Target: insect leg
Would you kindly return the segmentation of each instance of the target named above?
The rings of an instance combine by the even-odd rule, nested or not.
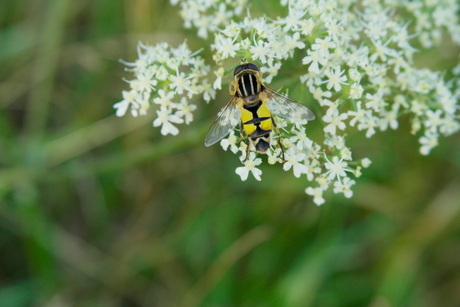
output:
[[[246,162],[249,156],[250,152],[250,144],[247,144],[246,155],[245,159],[241,162],[244,164]]]
[[[239,130],[240,136],[243,142],[247,145],[248,145],[248,141],[247,143],[246,139],[243,134],[244,128],[243,129],[243,124],[240,120],[240,132]]]
[[[234,95],[236,93],[237,89],[237,82],[234,80],[230,82],[229,87],[229,91],[231,95]]]
[[[240,120],[240,136],[242,140],[246,145],[247,146],[245,159],[241,162],[244,164],[247,160],[249,156],[250,146],[249,142],[247,141],[243,134],[244,128],[243,129],[243,124]]]
[[[282,162],[285,162],[284,148],[281,142],[281,135],[276,123],[272,115],[271,118],[271,119],[277,135],[278,137],[277,143],[281,150],[282,156]]]

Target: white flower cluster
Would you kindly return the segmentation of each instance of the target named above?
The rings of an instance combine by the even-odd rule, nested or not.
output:
[[[131,89],[122,92],[123,100],[115,104],[117,116],[123,116],[129,108],[133,116],[145,115],[151,104],[155,106],[157,116],[152,124],[156,127],[161,126],[161,135],[171,134],[176,135],[180,132],[175,125],[183,123],[188,124],[193,120],[193,112],[196,108],[195,104],[190,104],[190,99],[197,94],[202,94],[205,102],[215,98],[215,91],[205,77],[210,69],[196,52],[192,53],[185,42],[178,47],[174,48],[165,43],[160,43],[154,46],[150,46],[138,43],[138,59],[132,63],[122,61],[135,76],[134,80],[127,80]]]
[[[168,76],[168,87],[176,93],[207,93],[209,100],[214,94],[213,90],[221,89],[223,74],[230,68],[227,59],[234,59],[232,66],[236,66],[241,58],[260,65],[266,86],[277,75],[284,65],[296,68],[286,82],[303,84],[314,98],[305,102],[316,114],[315,128],[321,125],[324,138],[321,142],[310,139],[304,122],[300,119],[289,121],[275,116],[276,122],[281,131],[281,141],[285,149],[284,156],[278,145],[278,136],[273,132],[272,146],[267,155],[268,164],[282,163],[284,171],[292,171],[294,176],[306,178],[310,183],[305,192],[313,197],[314,202],[319,205],[325,202],[323,195],[326,190],[352,197],[352,187],[364,168],[371,164],[368,158],[353,160],[352,149],[346,145],[346,135],[359,130],[367,139],[379,131],[398,128],[401,116],[410,120],[413,133],[419,137],[421,154],[428,154],[438,143],[439,137],[451,135],[459,130],[460,65],[448,72],[438,72],[414,66],[414,54],[420,49],[438,45],[443,35],[448,34],[455,43],[460,44],[459,5],[455,0],[398,1],[392,0],[281,0],[283,16],[265,16],[256,5],[244,12],[239,8],[248,1],[206,0],[201,1],[183,0],[172,0],[173,5],[179,3],[186,27],[197,27],[199,37],[214,36],[210,48],[213,52],[215,80],[200,90],[194,80],[203,76],[207,68],[192,69],[187,76],[173,67],[168,70],[182,82]],[[153,72],[140,74],[137,62],[132,64],[138,78],[135,84],[130,83],[138,98],[139,88],[150,93],[160,80]],[[252,150],[243,166],[237,168],[236,173],[245,181],[251,172],[257,180],[261,180],[262,171],[257,168],[263,161]],[[242,162],[246,157],[246,143],[241,141],[239,131],[235,131],[220,142],[222,147],[240,155]],[[191,64],[195,58],[189,51],[186,63]],[[148,52],[140,53],[139,61],[143,62]],[[128,92],[126,99],[132,105],[133,97]],[[140,76],[147,79],[139,85]],[[446,76],[453,76],[449,82],[445,80]],[[153,47],[140,46],[142,50]],[[157,91],[158,96],[167,94]]]
[[[197,35],[201,38],[207,39],[209,34],[217,31],[219,27],[227,25],[234,18],[240,15],[247,6],[248,0],[198,0],[170,0],[171,4],[174,5],[180,4],[181,9],[180,14],[184,21],[184,27],[188,29],[193,27],[197,29]]]
[[[403,1],[385,1],[394,8],[399,8],[403,6],[408,14],[412,15],[415,21],[415,33],[418,33],[418,40],[424,48],[429,48],[440,43],[443,35],[443,31],[447,31],[451,34],[451,38],[458,44],[460,44],[460,26],[458,14],[460,5],[460,2],[456,0],[441,0],[410,1],[407,0]]]
[[[421,154],[428,154],[438,143],[439,135],[450,135],[460,129],[458,118],[459,86],[443,81],[443,74],[426,69],[416,69],[413,64],[413,57],[416,50],[409,41],[417,36],[424,41],[422,48],[440,43],[436,35],[446,29],[456,41],[460,32],[458,26],[458,5],[448,0],[435,6],[431,4],[413,5],[413,1],[362,1],[358,7],[355,1],[282,1],[288,9],[288,14],[272,19],[265,17],[253,18],[249,15],[239,21],[234,20],[216,34],[211,47],[214,51],[214,59],[218,64],[229,58],[241,55],[263,64],[262,71],[266,74],[264,82],[270,82],[287,60],[298,58],[304,66],[299,66],[294,74],[300,74],[299,80],[305,85],[322,108],[323,129],[325,139],[322,145],[308,138],[305,127],[296,123],[290,125],[280,118],[274,117],[282,130],[282,141],[285,148],[285,161],[280,160],[281,152],[278,148],[268,154],[269,163],[283,163],[284,171],[292,170],[295,177],[305,176],[316,184],[306,189],[306,193],[313,196],[316,204],[324,203],[323,192],[332,187],[333,193],[343,193],[345,197],[351,197],[353,193],[351,189],[355,182],[350,175],[360,176],[362,167],[370,166],[369,158],[353,161],[351,148],[346,146],[346,131],[354,127],[364,132],[369,139],[378,130],[397,129],[399,116],[406,115],[412,120],[412,132],[420,134]],[[237,172],[244,181],[250,172],[260,181],[261,171],[255,167],[260,164],[260,159],[251,153],[246,166],[237,168]],[[244,156],[246,144],[241,143],[236,132],[221,142],[222,147]],[[401,10],[408,11],[418,20],[414,29],[409,27],[410,23],[397,14],[398,5]],[[429,32],[423,32],[420,26],[423,15],[431,20]],[[447,15],[448,23],[436,21],[434,16]],[[277,148],[275,139],[272,147]]]

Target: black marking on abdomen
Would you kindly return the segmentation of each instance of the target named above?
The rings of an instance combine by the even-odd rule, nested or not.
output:
[[[255,131],[249,135],[247,136],[249,137],[254,141],[258,138],[265,136],[268,136],[271,132],[271,130],[262,130],[257,124],[257,127]]]
[[[264,130],[260,128],[260,123],[266,120],[271,120],[271,118],[269,117],[259,117],[257,113],[258,110],[262,104],[262,100],[261,102],[260,100],[255,103],[251,104],[247,104],[243,106],[245,109],[251,112],[253,117],[252,119],[248,121],[243,123],[243,125],[252,124],[256,125],[256,131],[250,135],[254,135],[255,136],[264,135],[272,131],[270,130]]]
[[[256,125],[262,121],[270,119],[270,117],[259,117],[257,113],[257,112],[262,104],[262,101],[260,100],[256,102],[251,104],[247,104],[243,105],[244,108],[252,113],[253,118],[250,120],[244,123],[245,124],[256,124]]]
[[[262,121],[270,119],[270,117],[261,117],[255,118],[254,116],[254,118],[248,121],[243,123],[243,124],[247,125],[245,124],[253,124],[257,125],[261,123],[259,122],[263,122]]]

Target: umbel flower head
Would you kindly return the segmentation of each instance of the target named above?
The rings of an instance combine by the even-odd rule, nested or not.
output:
[[[398,129],[401,116],[410,120],[411,132],[419,138],[421,154],[427,155],[438,145],[440,136],[450,136],[459,131],[460,64],[448,71],[435,71],[414,65],[414,55],[421,49],[439,46],[442,37],[448,36],[455,44],[460,45],[459,3],[455,0],[425,1],[388,1],[366,0],[361,1],[309,0],[280,0],[281,14],[260,11],[261,6],[251,6],[247,0],[228,1],[220,0],[199,1],[189,0],[172,0],[172,5],[179,5],[185,28],[196,28],[198,38],[211,39],[212,43],[204,49],[212,53],[213,66],[206,64],[200,53],[190,51],[185,43],[176,48],[164,43],[150,46],[139,43],[138,58],[134,63],[124,62],[134,74],[134,79],[128,81],[130,89],[122,92],[123,100],[116,104],[117,115],[122,116],[129,110],[135,116],[144,114],[152,105],[157,116],[153,126],[160,127],[162,134],[178,134],[179,125],[192,123],[195,106],[191,101],[213,101],[216,90],[221,90],[225,71],[231,70],[228,59],[232,59],[235,67],[243,57],[256,64],[264,74],[264,83],[270,83],[289,65],[291,77],[282,79],[288,84],[298,83],[311,93],[312,100],[302,102],[315,111],[317,120],[311,123],[286,121],[283,117],[273,116],[280,130],[280,138],[274,137],[266,158],[269,164],[281,163],[284,170],[309,183],[305,191],[319,205],[325,202],[324,191],[330,191],[352,197],[352,189],[363,168],[369,167],[370,161],[367,157],[354,160],[353,151],[347,144],[347,134],[357,129],[363,138],[369,138],[380,131]],[[262,171],[257,168],[263,161],[252,149],[246,158],[246,142],[242,141],[238,125],[220,143],[223,149],[238,155],[246,164],[237,168],[236,173],[245,181],[251,173],[257,180],[262,180]],[[321,128],[323,136],[320,140],[310,138],[309,132]],[[284,158],[278,142],[285,148]]]
[[[157,116],[153,123],[153,127],[161,127],[161,135],[171,134],[176,135],[180,132],[176,125],[184,123],[188,124],[193,121],[193,112],[197,106],[189,102],[196,95],[202,95],[202,99],[208,102],[215,97],[215,91],[205,77],[209,71],[209,67],[198,54],[198,52],[192,52],[188,49],[186,41],[177,48],[174,48],[165,43],[160,43],[154,46],[150,46],[138,43],[138,59],[132,63],[122,61],[135,76],[134,80],[127,80],[130,89],[122,92],[123,100],[114,105],[117,116],[122,116],[129,110],[133,116],[144,115],[153,104]]]

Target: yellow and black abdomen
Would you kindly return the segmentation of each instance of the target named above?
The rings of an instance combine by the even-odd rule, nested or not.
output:
[[[246,134],[255,147],[258,152],[265,153],[268,149],[270,145],[270,137],[272,129],[272,123],[271,114],[266,101],[258,100],[254,102],[249,104],[244,104],[240,106],[241,110],[241,119],[244,130]]]

